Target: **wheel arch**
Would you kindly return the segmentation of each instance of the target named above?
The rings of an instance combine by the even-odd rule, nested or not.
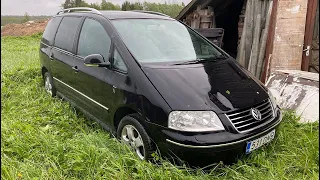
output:
[[[48,70],[45,66],[42,66],[41,71],[42,77],[44,77],[44,74],[49,71]]]
[[[140,115],[138,116],[143,117],[142,113],[137,109],[133,108],[129,106],[122,106],[118,107],[113,116],[113,125],[116,131],[117,129],[119,124],[122,118],[128,115],[133,114]],[[145,119],[143,118],[137,118],[137,119],[145,128]]]

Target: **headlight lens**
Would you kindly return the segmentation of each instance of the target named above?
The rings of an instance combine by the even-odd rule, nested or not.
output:
[[[273,108],[276,109],[277,107],[277,103],[275,98],[272,94],[270,90],[268,90],[268,94],[272,104]]]
[[[214,131],[225,130],[220,120],[216,114],[217,113],[215,113],[211,111],[174,111],[169,114],[169,119],[168,126],[169,128],[181,131],[198,132],[210,131]]]

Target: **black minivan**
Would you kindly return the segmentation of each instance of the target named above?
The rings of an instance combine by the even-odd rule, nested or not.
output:
[[[227,159],[231,157],[249,153],[274,139],[276,132],[276,128],[282,118],[282,114],[273,97],[264,85],[226,53],[211,42],[186,25],[161,13],[146,11],[100,11],[89,8],[72,8],[61,11],[49,20],[40,44],[40,60],[45,89],[52,96],[59,96],[69,101],[91,118],[97,121],[119,139],[130,146],[141,160],[150,160],[153,152],[157,149],[163,154],[189,161],[211,161]]]

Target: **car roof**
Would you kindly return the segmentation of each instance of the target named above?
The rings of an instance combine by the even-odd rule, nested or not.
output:
[[[142,12],[128,11],[100,11],[102,15],[111,20],[118,19],[173,19],[167,16],[154,14],[150,12],[151,13],[146,12]]]

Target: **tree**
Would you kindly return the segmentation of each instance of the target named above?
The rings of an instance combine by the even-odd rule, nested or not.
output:
[[[82,0],[75,0],[74,3],[75,7],[80,7],[82,4]]]
[[[96,3],[92,3],[88,4],[85,0],[65,0],[65,2],[60,6],[65,9],[75,7],[90,7],[94,8],[98,10],[120,10],[124,11],[137,10],[141,10],[154,11],[169,15],[170,16],[174,18],[178,15],[180,11],[184,8],[185,4],[183,2],[178,4],[176,0],[171,0],[168,4],[166,0],[163,4],[159,3],[152,3],[144,1],[143,3],[139,2],[131,3],[127,0],[120,6],[114,4],[107,0],[101,0],[100,4]]]
[[[118,5],[114,5],[113,3],[109,2],[105,1],[107,0],[102,0],[101,4],[100,7],[101,5],[101,10],[121,10],[120,6]]]
[[[102,10],[100,5],[97,3],[92,3],[88,6],[90,7],[98,10]]]
[[[122,4],[121,9],[123,11],[127,11],[131,10],[131,5],[129,1],[126,1]]]
[[[24,14],[24,17],[22,21],[24,23],[30,21],[30,17],[27,12]]]
[[[143,10],[143,5],[139,2],[134,2],[136,3],[132,4],[132,9],[130,10]]]
[[[64,9],[75,7],[90,7],[90,5],[86,2],[83,0],[65,0],[65,3],[61,4],[61,7]]]
[[[66,0],[65,3],[64,3],[61,5],[63,9],[65,9],[73,7],[72,4],[71,0]]]

